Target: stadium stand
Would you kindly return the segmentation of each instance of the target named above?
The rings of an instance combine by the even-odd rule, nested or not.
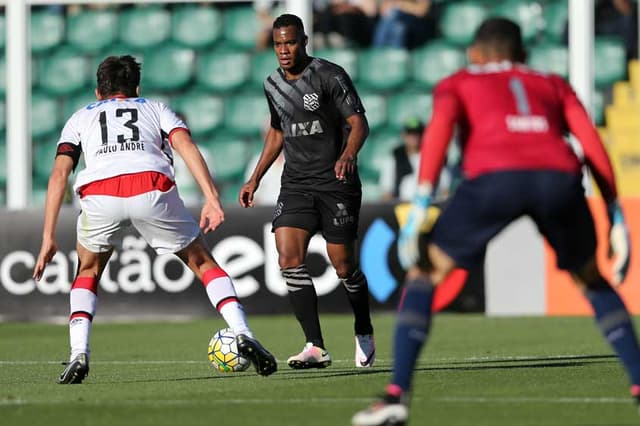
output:
[[[196,61],[195,51],[187,47],[183,47],[172,43],[166,43],[150,50],[145,54],[144,69],[144,78],[141,84],[146,88],[151,90],[168,91],[174,91],[185,88],[191,81],[195,71]]]
[[[128,47],[135,50],[152,48],[170,39],[171,33],[171,13],[166,9],[157,5],[146,5],[127,8],[122,9],[120,16],[120,24],[119,35],[120,41]]]
[[[66,23],[64,15],[57,13],[51,12],[46,9],[39,9],[32,12],[30,16],[30,43],[31,49],[34,54],[43,53],[55,48],[61,44],[65,40]]]
[[[173,10],[171,22],[171,38],[182,45],[195,49],[202,49],[213,45],[220,37],[222,30],[222,16],[218,9],[211,7],[205,7],[194,5],[182,5]]]
[[[224,6],[203,4],[174,4],[170,8],[157,4],[98,9],[80,8],[78,13],[67,15],[42,7],[34,7],[31,14],[32,88],[32,131],[35,142],[53,144],[65,120],[76,110],[92,101],[96,66],[108,55],[132,54],[143,63],[142,95],[165,102],[184,114],[196,139],[207,150],[225,199],[235,201],[236,194],[227,194],[228,189],[235,191],[242,182],[242,171],[250,157],[262,146],[260,133],[268,119],[268,110],[262,91],[262,80],[277,67],[273,51],[255,52],[256,31],[259,27],[254,9],[250,6]],[[377,163],[399,139],[399,130],[407,117],[419,114],[427,122],[431,112],[431,91],[439,79],[466,64],[465,47],[480,22],[489,15],[509,16],[521,24],[530,49],[530,63],[536,68],[568,77],[568,54],[565,35],[568,10],[566,0],[440,0],[435,3],[438,9],[437,37],[414,49],[330,48],[316,50],[313,54],[339,64],[349,73],[362,96],[371,128],[371,134],[358,161],[363,175],[365,201],[377,199]],[[609,141],[629,140],[640,104],[640,68],[635,61],[626,68],[624,47],[620,39],[598,37],[595,44],[596,82],[593,115],[599,126],[605,123],[605,104],[613,87],[612,105],[606,108],[607,137]],[[0,100],[5,92],[6,76],[4,55],[0,55]],[[4,46],[5,16],[0,12],[0,51]],[[43,181],[33,178],[36,191],[43,191]],[[46,155],[46,150],[38,148],[38,156]],[[0,120],[0,130],[5,127],[4,116]],[[196,187],[182,191],[196,194]]]
[[[118,29],[119,15],[116,10],[104,8],[106,9],[82,9],[76,14],[69,16],[67,23],[67,42],[75,49],[81,52],[92,54],[96,54],[114,43],[118,37]]]

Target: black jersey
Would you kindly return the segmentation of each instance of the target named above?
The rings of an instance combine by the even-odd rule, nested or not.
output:
[[[364,108],[349,76],[340,66],[319,58],[313,58],[298,80],[286,80],[284,73],[279,67],[265,80],[264,88],[271,115],[271,126],[282,131],[284,136],[285,165],[282,177],[282,187],[291,189],[312,187],[321,190],[351,190],[360,191],[360,182],[357,172],[345,183],[337,180],[334,169],[335,163],[345,148],[349,131],[346,118],[357,113],[364,113]]]

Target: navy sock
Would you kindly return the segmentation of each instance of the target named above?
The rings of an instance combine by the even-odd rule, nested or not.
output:
[[[632,385],[640,385],[640,351],[632,322],[628,312],[623,302],[619,296],[603,278],[601,283],[588,289],[586,294],[595,312],[595,318],[606,339],[617,354],[626,370]]]
[[[421,278],[406,282],[403,297],[398,310],[394,340],[394,355],[392,384],[400,387],[404,393],[410,389],[414,368],[421,349],[427,338],[431,319],[431,312],[434,289],[433,285],[429,279]]]

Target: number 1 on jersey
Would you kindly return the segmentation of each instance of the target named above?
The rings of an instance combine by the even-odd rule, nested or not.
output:
[[[520,79],[516,77],[512,77],[509,81],[509,87],[514,97],[516,104],[516,108],[519,115],[530,115],[531,112],[530,105],[526,91],[524,85]]]

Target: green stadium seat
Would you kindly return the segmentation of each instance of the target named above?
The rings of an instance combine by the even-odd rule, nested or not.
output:
[[[441,34],[448,41],[456,45],[465,46],[470,43],[478,26],[488,15],[488,10],[479,2],[467,0],[459,2],[445,2],[443,13],[439,22]]]
[[[423,123],[427,124],[430,119],[432,111],[432,95],[429,93],[419,93],[413,92],[402,92],[391,95],[388,99],[388,123],[390,127],[400,130],[410,118],[419,118]]]
[[[0,14],[0,49],[4,49],[6,44],[6,17],[4,14]]]
[[[314,56],[330,61],[342,67],[346,71],[353,81],[357,81],[358,77],[358,55],[355,50],[347,48],[326,48],[322,49],[314,50]]]
[[[508,18],[519,24],[521,29],[523,39],[526,43],[532,40],[544,29],[544,21],[542,13],[542,7],[539,1],[531,0],[505,0],[496,4],[491,10],[491,15],[496,16],[500,16]]]
[[[89,82],[90,70],[89,72],[90,62],[88,57],[75,50],[68,48],[63,48],[55,51],[52,55],[42,59],[38,67],[39,83],[40,87],[50,93],[56,95],[68,95],[73,93],[84,87]]]
[[[565,78],[567,78],[569,73],[569,65],[568,50],[566,46],[562,44],[550,43],[541,43],[535,45],[529,49],[528,56],[528,64],[534,69],[550,73],[554,73],[560,75]]]
[[[33,144],[33,170],[34,178],[40,180],[47,180],[50,174],[55,159],[57,148],[57,137],[50,134],[51,137],[38,141]]]
[[[250,50],[256,47],[257,38],[261,25],[254,9],[250,6],[238,6],[228,8],[223,11],[223,37],[228,44],[233,47]]]
[[[67,96],[62,99],[62,119],[66,122],[74,113],[80,109],[85,107],[90,104],[97,101],[94,91],[95,89],[95,85],[91,86],[87,86],[76,94],[72,96]]]
[[[594,47],[595,86],[600,88],[612,85],[614,82],[625,79],[627,70],[626,54],[624,43],[620,38],[599,36],[595,38]]]
[[[257,87],[262,88],[265,79],[278,68],[278,61],[273,51],[269,50],[269,51],[260,52],[251,56],[251,69],[250,80],[253,85]]]
[[[223,124],[224,112],[224,104],[222,98],[200,91],[196,91],[174,97],[171,106],[177,112],[183,114],[194,138],[197,138],[212,131]]]
[[[39,91],[34,91],[31,98],[31,130],[33,138],[37,138],[62,130],[59,128],[60,122],[59,116],[60,112],[60,108],[57,99]]]
[[[145,53],[143,82],[140,84],[152,90],[175,90],[183,88],[191,81],[195,71],[196,63],[196,55],[193,49],[172,44],[164,44]]]
[[[6,127],[6,103],[4,98],[0,98],[0,132],[4,132],[4,131]]]
[[[367,179],[372,179],[377,180],[383,164],[389,156],[394,148],[402,144],[400,133],[397,129],[390,128],[387,128],[371,133],[358,155],[358,166],[363,176]]]
[[[171,14],[167,9],[154,5],[147,5],[128,8],[123,9],[120,15],[120,25],[119,30],[121,42],[133,49],[143,49],[156,46],[169,39],[171,32]]]
[[[466,64],[466,56],[464,50],[443,40],[437,40],[431,42],[420,48],[414,50],[412,55],[411,72],[412,79],[420,86],[429,89],[433,88],[438,81],[458,70]]]
[[[63,14],[48,11],[47,9],[40,9],[32,12],[30,16],[30,37],[31,49],[33,53],[40,53],[45,52],[60,45],[64,41],[65,35],[65,18]]]
[[[224,111],[225,109],[224,120],[225,128],[234,133],[245,136],[252,136],[257,137],[267,124],[270,116],[267,102],[262,92],[247,92],[236,94],[225,98]]]
[[[383,94],[365,91],[365,92],[360,93],[360,97],[365,109],[370,130],[374,131],[386,125],[387,121],[387,102],[386,98]]]
[[[358,59],[359,79],[359,85],[367,89],[378,90],[391,90],[399,88],[409,80],[409,62],[410,58],[409,53],[406,49],[392,48],[372,48],[361,51]]]
[[[218,49],[211,52],[200,55],[197,70],[196,78],[198,83],[210,90],[221,92],[234,90],[242,86],[249,80],[251,69],[251,57],[248,53],[239,51],[233,51],[225,49]]]
[[[222,28],[222,18],[220,13],[217,8],[209,6],[189,5],[183,5],[175,8],[172,14],[172,31],[171,36],[173,40],[185,46],[197,49],[204,48],[212,45],[220,36]]]
[[[207,152],[208,163],[212,169],[213,176],[216,181],[227,182],[231,180],[238,180],[243,178],[245,169],[250,157],[247,142],[242,136],[225,132],[219,132],[215,137],[209,140],[199,143],[201,149]]]
[[[244,181],[236,179],[223,183],[221,190],[221,202],[223,206],[238,206],[238,195],[242,186],[244,185]]]
[[[111,45],[117,40],[118,34],[118,13],[112,9],[82,9],[79,13],[69,16],[67,23],[67,40],[70,45],[83,52],[94,54]]]
[[[0,167],[0,187],[4,188],[6,184],[7,176],[7,159],[6,144],[4,140],[0,144],[0,163],[3,167]],[[1,205],[5,203],[0,203]]]
[[[603,91],[599,90],[595,90],[594,92],[592,101],[593,103],[591,111],[591,115],[594,122],[597,126],[603,126],[605,123],[605,97]]]
[[[4,95],[6,91],[6,76],[7,78],[6,71],[6,59],[5,55],[0,55],[0,95],[4,96]],[[33,76],[36,73],[32,73],[32,78]]]
[[[568,2],[565,0],[549,0],[543,4],[544,34],[544,38],[552,42],[562,42],[567,28],[568,16]]]

